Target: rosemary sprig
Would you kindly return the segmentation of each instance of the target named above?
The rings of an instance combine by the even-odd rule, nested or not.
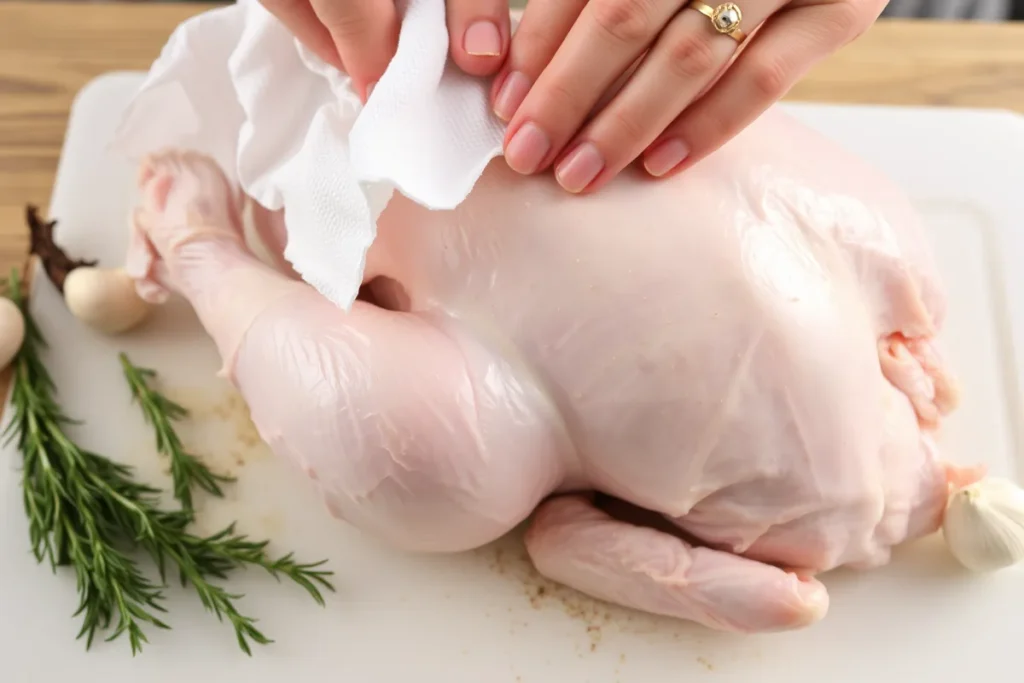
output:
[[[191,488],[196,487],[218,497],[223,497],[223,492],[218,484],[234,482],[234,478],[213,473],[198,457],[186,451],[172,423],[188,417],[188,411],[183,407],[152,387],[150,382],[157,377],[154,370],[133,365],[125,353],[120,353],[119,357],[125,378],[129,385],[133,398],[140,406],[146,421],[155,431],[157,452],[169,459],[172,479],[174,497],[181,503],[184,510],[190,513],[195,512]]]
[[[319,605],[325,603],[320,589],[334,590],[321,563],[298,564],[290,554],[273,560],[266,552],[267,541],[253,542],[229,527],[209,536],[198,536],[187,531],[193,513],[185,510],[166,511],[159,508],[159,490],[134,481],[131,468],[79,447],[64,429],[75,422],[65,415],[57,402],[55,385],[40,356],[47,343],[29,313],[16,271],[8,282],[8,295],[21,308],[26,324],[26,338],[14,362],[12,400],[14,415],[6,433],[16,441],[23,458],[22,488],[32,550],[38,562],[48,561],[52,568],[70,565],[76,574],[82,626],[78,638],[86,638],[87,650],[97,633],[115,625],[107,640],[113,640],[127,633],[133,655],[147,642],[143,627],[170,628],[157,614],[164,613],[165,567],[176,567],[183,586],[192,586],[204,606],[221,620],[227,619],[233,627],[241,650],[251,655],[250,641],[260,644],[272,642],[255,625],[255,620],[239,612],[234,602],[242,597],[211,581],[226,579],[232,570],[248,566],[260,566],[276,578],[289,578],[307,591]],[[159,568],[160,585],[146,577],[133,555],[139,548],[149,555]]]
[[[156,492],[131,480],[129,468],[79,448],[66,434],[63,428],[73,423],[56,404],[54,383],[39,354],[46,344],[28,311],[16,271],[8,281],[8,295],[23,312],[26,330],[23,344],[15,360],[12,392],[13,418],[7,429],[8,438],[16,439],[23,458],[22,481],[24,507],[28,517],[31,549],[38,562],[48,561],[53,570],[70,564],[75,570],[80,601],[75,616],[82,616],[82,628],[78,637],[85,637],[88,650],[97,631],[108,629],[114,619],[118,621],[111,639],[127,632],[133,653],[140,651],[146,639],[141,626],[146,622],[160,628],[169,628],[155,613],[163,612],[161,590],[142,573],[136,560],[124,552],[121,529],[109,514],[125,500],[138,500]]]

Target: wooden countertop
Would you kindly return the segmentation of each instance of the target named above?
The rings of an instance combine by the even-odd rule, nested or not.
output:
[[[109,70],[147,70],[176,24],[212,6],[193,4],[68,4],[15,2],[0,4],[0,274],[23,262],[27,243],[22,210],[27,202],[47,207],[64,134],[69,107],[75,94],[87,81]],[[789,99],[857,103],[924,104],[1009,108],[1024,112],[1024,23],[986,24],[881,21],[866,35],[816,68],[791,94]]]

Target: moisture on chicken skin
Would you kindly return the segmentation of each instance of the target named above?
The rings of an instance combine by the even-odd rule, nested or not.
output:
[[[887,562],[891,547],[938,528],[950,480],[972,476],[940,461],[933,430],[956,402],[956,388],[934,342],[944,317],[944,300],[922,231],[900,190],[859,159],[774,111],[717,153],[681,175],[655,183],[627,173],[599,193],[578,197],[561,192],[549,177],[522,178],[495,161],[459,209],[433,213],[397,195],[380,219],[378,237],[367,258],[366,279],[376,305],[361,300],[345,313],[301,281],[261,263],[241,239],[240,195],[207,157],[179,149],[152,155],[143,165],[129,264],[143,294],[156,300],[172,289],[189,299],[224,358],[226,371],[246,398],[261,435],[277,454],[299,464],[315,482],[333,514],[406,550],[451,552],[487,544],[534,514],[525,542],[540,573],[598,598],[727,630],[752,632],[801,627],[825,615],[828,595],[814,574],[842,565],[869,567]],[[591,503],[590,491],[599,491],[658,514],[683,534],[615,519]],[[259,232],[278,254],[283,244],[281,216],[257,211]]]

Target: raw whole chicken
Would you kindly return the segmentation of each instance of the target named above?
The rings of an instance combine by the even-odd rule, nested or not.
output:
[[[246,199],[208,158],[186,150],[166,150],[143,161],[128,264],[144,297],[158,301],[174,290],[189,300],[222,354],[225,371],[246,398],[260,433],[275,452],[299,465],[317,485],[332,514],[405,550],[456,552],[490,543],[533,515],[525,543],[539,573],[597,598],[734,632],[762,632],[806,626],[826,614],[829,596],[815,574],[843,565],[866,568],[887,563],[892,546],[937,530],[950,486],[981,475],[942,463],[932,436],[941,419],[957,403],[955,386],[933,340],[944,319],[944,300],[924,236],[907,201],[891,183],[844,150],[773,111],[727,146],[683,175],[657,182],[626,174],[601,192],[584,196],[567,195],[548,177],[520,177],[495,160],[458,210],[431,212],[397,195],[379,221],[379,235],[367,258],[365,295],[347,314],[289,272],[280,256],[284,240],[281,216],[256,209],[257,227],[280,267],[267,266],[245,244],[240,216]],[[594,505],[595,491],[655,514],[662,524],[643,526]]]

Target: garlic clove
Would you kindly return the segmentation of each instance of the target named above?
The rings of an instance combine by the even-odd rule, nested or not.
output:
[[[6,368],[13,359],[20,349],[25,335],[25,323],[22,313],[16,304],[8,298],[0,297],[0,369]]]
[[[86,266],[73,269],[66,277],[64,283],[64,298],[68,308],[74,316],[88,325],[106,334],[118,334],[133,328],[145,318],[150,308],[149,304],[139,297],[133,278],[121,268],[112,269]]]
[[[948,500],[943,525],[943,535],[950,550],[959,562],[969,569],[979,572],[991,572],[1011,566],[1024,560],[1024,489],[1005,478],[987,478],[952,492]]]

